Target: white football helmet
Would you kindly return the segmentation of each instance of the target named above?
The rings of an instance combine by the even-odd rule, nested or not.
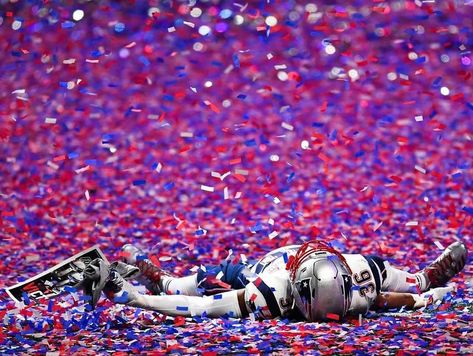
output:
[[[327,244],[317,241],[310,241],[302,244],[295,256],[289,259],[286,267],[290,273],[292,287],[295,303],[299,310],[308,321],[335,320],[340,320],[347,314],[352,298],[352,286],[351,271],[344,257],[338,252]]]

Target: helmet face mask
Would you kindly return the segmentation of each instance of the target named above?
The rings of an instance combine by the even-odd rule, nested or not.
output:
[[[343,257],[337,252],[329,251],[331,248],[324,244],[321,246],[329,248],[323,250],[305,246],[303,244],[295,257],[295,261],[290,262],[288,268],[291,273],[291,279],[294,297],[296,306],[308,321],[318,321],[330,319],[335,320],[343,318],[346,314],[350,305],[352,297],[352,287],[351,272]],[[319,242],[316,247],[320,247]]]

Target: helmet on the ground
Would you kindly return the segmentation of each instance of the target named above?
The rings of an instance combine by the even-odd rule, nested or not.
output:
[[[295,256],[289,259],[286,268],[289,270],[295,303],[299,310],[308,321],[335,320],[339,320],[346,315],[352,299],[352,286],[351,271],[344,257],[338,252],[327,244],[317,241],[310,241],[303,244],[298,250]]]

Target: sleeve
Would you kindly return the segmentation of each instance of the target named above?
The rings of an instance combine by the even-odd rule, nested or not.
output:
[[[261,275],[253,281],[247,284],[244,297],[246,306],[249,312],[253,313],[257,319],[270,319],[288,315],[293,306],[293,299],[290,290],[288,280],[283,278],[279,280],[273,276],[261,276]]]
[[[209,317],[216,317],[227,316],[235,318],[241,318],[243,314],[240,308],[238,300],[238,291],[236,290],[210,296],[198,297],[200,296],[171,295],[164,295],[160,296],[152,295],[144,295],[138,294],[131,300],[124,303],[128,305],[156,311],[169,316],[183,316],[187,317],[196,316],[201,316],[205,315]],[[118,302],[116,296],[114,301]]]

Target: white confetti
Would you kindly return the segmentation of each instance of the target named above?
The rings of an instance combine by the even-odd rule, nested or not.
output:
[[[281,125],[281,127],[287,130],[291,131],[295,130],[294,129],[293,125],[289,124],[290,123],[283,122]]]
[[[56,164],[50,161],[47,162],[47,166],[48,166],[53,169],[56,170],[60,169],[58,168],[60,167]]]
[[[380,228],[383,223],[382,221],[377,224],[376,225],[373,229],[374,233],[375,232]]]
[[[420,172],[424,174],[426,174],[426,169],[423,168],[417,165],[415,165],[415,169]]]
[[[239,169],[235,169],[235,173],[238,174],[243,175],[247,175],[249,174],[248,170]]]
[[[201,190],[209,192],[214,192],[214,187],[203,185],[201,185]]]
[[[56,118],[47,117],[44,122],[47,124],[56,124],[57,120]]]
[[[225,74],[227,74],[231,72],[234,68],[235,67],[231,64],[225,68],[224,73]]]
[[[410,221],[406,223],[406,226],[418,226],[418,221]]]
[[[222,181],[232,173],[229,171],[225,173],[222,176],[219,172],[213,171],[212,170],[211,175],[212,177],[217,178],[218,178]]]
[[[76,170],[75,171],[76,174],[79,174],[89,170],[90,168],[90,166],[88,165],[86,166]]]
[[[268,236],[271,240],[272,239],[279,235],[280,234],[276,231],[272,231]]]

